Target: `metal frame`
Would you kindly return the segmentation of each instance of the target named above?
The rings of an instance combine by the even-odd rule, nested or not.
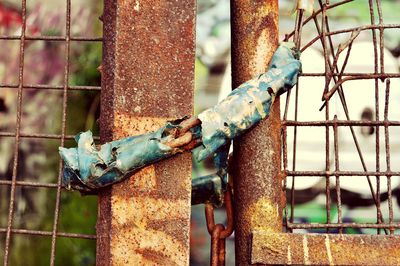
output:
[[[400,264],[400,255],[397,250],[400,240],[399,236],[394,235],[394,230],[400,227],[400,223],[394,222],[393,215],[391,177],[399,176],[400,172],[391,170],[390,163],[389,128],[400,125],[400,121],[388,121],[388,114],[390,83],[390,79],[400,77],[399,73],[385,73],[384,62],[384,33],[386,29],[400,28],[400,24],[384,24],[383,20],[381,4],[379,0],[366,2],[369,6],[371,19],[371,25],[342,30],[330,31],[327,10],[352,1],[348,0],[332,3],[325,1],[319,0],[320,10],[315,11],[309,18],[305,19],[304,12],[299,11],[297,17],[295,31],[285,37],[286,39],[293,38],[300,49],[301,41],[301,31],[303,26],[310,21],[314,22],[318,33],[317,37],[301,47],[302,52],[320,39],[324,51],[325,73],[303,73],[302,76],[315,77],[320,76],[325,77],[325,86],[323,94],[325,113],[325,121],[297,121],[298,113],[298,97],[301,80],[292,93],[288,93],[286,105],[281,123],[282,137],[282,158],[283,170],[275,173],[275,178],[282,177],[284,181],[283,191],[287,193],[287,204],[284,210],[284,229],[287,233],[256,228],[252,229],[251,260],[247,263],[274,264],[374,265]],[[372,197],[377,211],[377,223],[345,223],[342,219],[342,208],[340,182],[340,176],[365,176],[370,188]],[[303,223],[294,221],[295,197],[295,176],[318,176],[326,178],[326,223]],[[296,144],[298,127],[314,127],[325,128],[325,170],[311,171],[296,171]],[[375,81],[375,121],[364,121],[352,120],[349,115],[345,95],[343,88],[348,80],[364,80],[370,79]],[[344,73],[353,42],[359,31],[371,30],[375,62],[374,73]],[[351,135],[356,146],[359,159],[362,164],[364,171],[346,171],[340,170],[340,164],[338,136],[338,127],[346,127],[351,129]],[[372,171],[367,169],[362,151],[353,128],[359,126],[373,126],[376,133],[375,145],[376,153],[376,169]],[[339,54],[345,50],[335,51],[332,36],[344,33],[353,33],[355,37],[350,39],[346,44],[347,49],[345,62],[341,69],[336,65]],[[389,217],[386,221],[381,212],[379,180],[380,176],[385,176],[388,180]],[[335,117],[331,118],[329,114],[329,101],[334,93],[338,94],[347,119],[339,120]],[[337,200],[338,216],[338,222],[331,221],[330,207],[332,203],[330,176],[336,179],[334,192]],[[344,228],[372,228],[377,230],[377,235],[349,235],[343,234]],[[384,120],[379,120],[380,107],[379,102],[379,80],[386,80],[384,114]],[[289,129],[294,129],[293,150],[293,165],[289,166],[288,161],[287,133]],[[380,164],[380,128],[384,130],[386,161],[386,172]],[[298,229],[321,229],[325,229],[327,234],[319,234],[296,233]],[[288,103],[291,99],[295,101],[294,120],[288,120]],[[378,189],[374,190],[370,176],[376,176]],[[330,152],[330,140],[333,130],[333,159]],[[374,7],[376,3],[379,23],[375,23]],[[292,176],[292,185],[287,184],[286,180],[288,176]],[[328,234],[333,228],[338,230],[340,234]],[[329,87],[330,81],[334,81],[334,87]],[[332,170],[330,166],[331,161],[335,163]],[[383,231],[387,235],[380,235]],[[321,26],[318,18],[321,17]],[[290,98],[294,93],[294,99]],[[281,190],[279,186],[275,190]]]
[[[330,205],[329,176],[336,176],[336,193],[340,197],[340,176],[388,176],[389,197],[391,202],[391,176],[400,176],[400,172],[390,171],[389,127],[400,126],[400,121],[388,121],[390,81],[386,83],[386,98],[383,121],[358,121],[349,119],[342,121],[329,118],[329,98],[337,92],[346,111],[346,102],[342,87],[348,80],[369,79],[375,80],[376,92],[376,117],[379,117],[378,79],[400,78],[399,73],[385,73],[383,55],[383,39],[385,29],[400,28],[400,24],[384,24],[379,0],[377,3],[379,23],[375,24],[373,1],[369,0],[371,15],[371,25],[338,31],[330,31],[327,10],[352,0],[333,3],[319,1],[322,8],[305,20],[301,14],[296,22],[296,31],[286,37],[293,37],[300,44],[302,25],[314,20],[319,35],[302,47],[302,51],[320,39],[325,51],[325,73],[303,73],[303,76],[322,76],[329,80],[333,79],[336,85],[330,90],[327,85],[324,92],[326,119],[322,121],[304,122],[287,120],[287,108],[282,122],[279,118],[279,103],[275,105],[268,121],[264,121],[235,144],[235,181],[236,251],[237,264],[264,263],[310,264],[314,263],[331,264],[358,264],[399,263],[398,251],[394,247],[400,244],[398,236],[336,235],[326,234],[316,235],[283,233],[282,230],[326,228],[372,228],[392,234],[400,224],[393,221],[393,207],[389,204],[390,212],[389,221],[385,223],[380,210],[380,191],[371,191],[377,207],[377,224],[344,223],[339,219],[337,223],[330,223]],[[124,261],[135,262],[159,262],[174,258],[182,258],[181,264],[188,264],[189,211],[190,207],[190,156],[183,155],[164,163],[160,163],[137,174],[130,181],[101,192],[99,199],[100,212],[97,227],[97,236],[58,231],[60,205],[62,165],[60,160],[57,183],[17,181],[18,170],[19,146],[22,138],[52,139],[60,140],[61,146],[74,136],[66,135],[66,121],[69,90],[100,91],[100,86],[68,86],[71,42],[101,42],[103,38],[79,37],[70,37],[71,17],[71,0],[66,0],[66,36],[27,36],[26,31],[26,0],[22,0],[22,30],[20,36],[0,36],[0,40],[20,40],[19,77],[18,84],[0,84],[0,88],[15,88],[18,93],[16,131],[12,132],[0,132],[0,136],[15,138],[13,171],[11,180],[0,180],[0,185],[11,187],[7,227],[0,229],[0,233],[5,234],[4,265],[9,263],[11,234],[51,236],[50,266],[55,263],[57,237],[97,239],[97,263],[102,266]],[[102,107],[106,107],[102,113],[102,141],[147,131],[169,119],[192,114],[194,51],[194,26],[195,10],[194,1],[173,4],[167,8],[158,10],[159,20],[155,22],[150,3],[142,3],[138,6],[124,6],[121,1],[106,0],[104,17],[104,64]],[[250,1],[232,0],[232,41],[233,81],[234,87],[266,69],[269,60],[278,42],[278,0],[255,4]],[[283,226],[281,222],[286,187],[282,188],[280,183],[288,176],[326,176],[327,214],[328,224],[293,223],[293,214],[286,211]],[[341,171],[338,166],[339,160],[337,134],[338,127],[351,127],[356,126],[374,126],[376,131],[376,148],[379,152],[379,128],[384,128],[387,170],[382,172],[378,152],[375,171]],[[34,134],[21,132],[22,93],[24,89],[63,91],[62,134]],[[66,53],[63,86],[24,84],[24,62],[25,42],[31,40],[60,42],[65,45]],[[17,200],[15,193],[17,186],[40,187],[56,190],[56,205],[52,231],[44,231],[13,228],[14,204]],[[124,200],[134,201],[150,195],[145,190],[147,185],[143,183],[137,187],[135,183],[149,178],[159,185],[151,195],[160,202],[152,206],[138,208],[153,225],[139,233],[156,231],[158,235],[166,234],[178,244],[163,254],[157,253],[157,243],[145,250],[140,250],[135,244],[138,234],[129,237],[121,226],[115,226],[124,211]],[[287,155],[287,131],[289,127],[297,128],[304,126],[322,127],[326,129],[326,171],[295,171],[295,164],[289,171]],[[375,73],[345,73],[329,60],[330,52],[335,59],[331,35],[357,31],[372,31],[375,56]],[[131,14],[136,14],[143,23],[151,22],[157,25],[164,23],[164,19],[180,30],[165,39],[152,40],[144,53],[139,49],[145,49],[140,39],[147,40],[149,32],[139,26]],[[171,209],[171,215],[177,214],[175,222],[178,226],[173,231],[164,224],[172,220],[157,220],[149,209],[164,207]],[[330,169],[329,145],[330,127],[334,132],[335,169]],[[351,254],[354,247],[368,254],[380,253],[379,261],[371,260],[371,256],[357,257]],[[119,251],[121,243],[133,248],[129,255]],[[292,212],[295,206],[294,187],[293,183],[290,200]],[[122,69],[138,79],[125,81],[126,73],[120,73]],[[150,99],[143,101],[139,94],[151,91]],[[164,58],[158,53],[169,49],[175,57],[168,53],[168,58]],[[322,15],[322,26],[316,19]],[[182,184],[183,190],[177,189],[177,183]],[[284,168],[281,172],[281,154]],[[174,104],[175,110],[166,109]],[[363,153],[358,149],[361,162]],[[144,73],[144,69],[157,71]],[[171,84],[171,77],[175,77],[175,83]],[[298,91],[297,87],[294,94],[297,100]],[[173,198],[177,202],[165,203]],[[155,108],[154,101],[162,108]],[[340,199],[336,204],[340,210]],[[162,67],[154,62],[162,62]],[[163,36],[163,30],[157,36]],[[161,87],[169,89],[167,93]]]
[[[319,35],[303,46],[302,50],[304,50],[320,38],[324,49],[326,86],[324,92],[326,121],[297,122],[297,100],[298,88],[296,88],[295,117],[294,121],[287,120],[287,106],[282,123],[283,135],[283,152],[284,176],[319,176],[326,177],[326,194],[327,198],[326,205],[328,224],[304,224],[305,228],[335,228],[330,223],[330,208],[331,202],[329,188],[329,176],[336,176],[337,207],[341,214],[340,176],[365,176],[369,184],[373,199],[377,208],[378,225],[371,225],[371,228],[387,229],[397,225],[393,222],[392,193],[389,178],[400,174],[390,170],[390,151],[388,127],[400,126],[400,121],[388,121],[388,114],[390,83],[390,78],[400,78],[399,73],[385,73],[384,64],[384,30],[388,28],[400,28],[400,24],[393,24],[387,25],[383,23],[383,19],[380,1],[375,1],[377,5],[379,24],[375,26],[374,9],[374,4],[372,0],[369,1],[371,25],[358,27],[346,30],[330,31],[329,26],[329,19],[326,13],[328,9],[351,2],[347,0],[336,3],[332,5],[319,1],[321,8],[311,16]],[[287,161],[287,150],[286,139],[288,127],[294,127],[294,139],[296,139],[296,127],[326,127],[326,171],[295,171],[295,163],[290,171],[288,168]],[[340,70],[335,63],[341,51],[335,52],[331,36],[348,32],[359,32],[365,30],[371,30],[375,59],[375,72],[362,74],[345,73],[346,64],[352,48],[353,39],[347,44],[348,48],[345,63]],[[375,121],[363,121],[351,120],[349,115],[343,87],[346,82],[352,80],[364,80],[372,78],[375,82]],[[340,171],[339,163],[338,127],[346,127],[350,128],[359,158],[365,171]],[[360,145],[354,132],[354,126],[374,126],[376,131],[376,170],[372,171],[367,169]],[[384,176],[388,177],[389,209],[389,223],[384,222],[380,207],[380,196],[379,185],[375,193],[369,176],[376,176],[379,184],[379,177]],[[329,116],[329,101],[334,93],[338,92],[347,120],[339,121],[335,116],[332,120]],[[303,224],[293,224],[293,214],[295,205],[294,184],[292,184],[290,196],[291,213],[290,217],[286,216],[288,230],[302,228]],[[384,120],[379,121],[379,80],[386,80],[384,115]],[[380,135],[380,128],[384,128],[385,147],[387,167],[386,171],[380,171],[380,145],[379,141]],[[329,150],[329,128],[333,128],[334,142],[334,153],[335,169],[330,169],[331,160]],[[336,228],[347,227],[359,228],[357,224],[348,225],[342,224],[340,216]],[[322,26],[320,27],[317,18],[317,14],[321,14]],[[329,90],[329,83],[332,79],[336,84]],[[377,28],[379,32],[379,47],[376,32]],[[296,158],[296,149],[293,153],[294,162]],[[306,19],[303,25],[312,19]],[[332,63],[329,57],[334,58]],[[365,224],[359,227],[366,228]]]
[[[103,20],[104,30],[102,87],[101,136],[102,142],[120,138],[130,135],[136,135],[155,130],[167,121],[192,115],[193,109],[195,38],[195,1],[163,1],[155,3],[151,1],[138,1],[134,4],[123,1],[105,0]],[[144,168],[126,180],[99,194],[99,214],[97,226],[97,265],[137,265],[141,264],[184,265],[189,264],[189,247],[191,176],[191,154],[186,153]]]
[[[27,9],[26,4],[26,0],[21,0],[22,6],[22,27],[20,36],[0,36],[0,40],[10,41],[11,40],[20,40],[19,75],[18,84],[0,84],[0,88],[12,88],[16,89],[18,94],[16,124],[15,132],[0,132],[0,137],[6,137],[13,138],[15,142],[13,160],[13,168],[11,180],[0,180],[0,185],[11,187],[10,194],[7,228],[0,228],[0,234],[5,234],[4,256],[3,265],[9,265],[11,237],[14,234],[51,236],[50,265],[55,264],[57,238],[61,237],[87,239],[96,239],[96,235],[74,233],[64,232],[60,232],[58,228],[60,208],[60,198],[63,188],[61,183],[62,173],[62,163],[59,159],[59,167],[57,183],[49,183],[22,181],[17,180],[19,159],[19,149],[21,138],[38,139],[49,139],[60,140],[60,146],[64,146],[65,141],[74,137],[66,134],[66,126],[68,99],[68,92],[73,90],[96,91],[100,91],[101,87],[91,86],[68,86],[70,59],[70,48],[71,42],[101,42],[103,38],[79,37],[70,37],[71,19],[71,0],[66,0],[66,22],[65,26],[66,36],[28,36],[26,32]],[[62,91],[62,125],[61,134],[34,134],[21,132],[22,100],[22,94],[25,89],[49,90]],[[26,41],[51,41],[59,42],[65,45],[65,62],[63,85],[59,86],[28,84],[24,84],[24,74],[30,69],[25,69],[24,64],[25,45]],[[18,199],[15,194],[17,186],[28,187],[38,187],[52,189],[56,189],[55,205],[53,227],[51,231],[30,230],[26,229],[13,228],[14,206]]]
[[[278,232],[282,230],[282,204],[283,194],[281,188],[281,180],[279,176],[281,156],[279,98],[273,105],[268,119],[262,121],[250,131],[234,141],[233,161],[234,159],[233,175],[235,223],[235,253],[236,265],[246,265],[250,263],[251,257],[251,240],[252,231],[256,229],[270,230],[272,232]],[[263,1],[231,0],[232,62],[232,87],[235,88],[242,83],[265,71],[274,52],[278,45],[278,0]]]

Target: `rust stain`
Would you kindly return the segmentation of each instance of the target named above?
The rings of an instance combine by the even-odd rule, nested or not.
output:
[[[265,17],[263,17],[260,23],[256,29],[256,37],[255,39],[257,43],[257,48],[254,52],[252,61],[255,62],[255,69],[259,70],[265,68],[265,64],[266,58],[270,58],[268,57],[275,52],[275,45],[264,45],[266,44],[277,43],[278,36],[278,32],[270,29],[277,29],[278,27],[277,23],[278,19],[274,15],[274,13],[270,12],[272,13],[267,13]]]
[[[126,181],[115,185],[112,190],[112,218],[111,257],[113,265],[122,265],[142,263],[157,264],[161,260],[170,265],[182,265],[186,260],[186,235],[181,233],[182,228],[174,226],[166,227],[165,224],[177,225],[176,220],[181,222],[188,218],[188,212],[190,208],[189,198],[181,195],[173,199],[164,196],[162,182],[169,183],[165,175],[157,173],[158,163],[147,167],[139,171]],[[125,114],[117,114],[116,118],[114,135],[118,138],[128,135],[135,135],[156,130],[166,122],[166,118],[132,117]],[[182,179],[180,182],[173,183],[187,188],[183,195],[190,193],[189,188]],[[126,252],[132,253],[126,259]]]
[[[186,254],[184,245],[169,235],[157,230],[152,230],[129,226],[126,226],[117,231],[121,235],[114,235],[114,240],[119,242],[117,246],[112,244],[112,256],[111,260],[112,265],[157,265],[160,260],[165,261],[160,265],[186,265]],[[150,260],[155,257],[150,255],[153,254],[158,254],[156,261]],[[139,238],[134,236],[138,235],[142,236]]]
[[[112,202],[114,209],[114,213],[117,212],[112,222],[114,228],[118,227],[131,226],[142,228],[148,228],[151,222],[153,224],[159,221],[168,221],[172,219],[183,219],[186,214],[184,210],[177,209],[171,214],[175,204],[182,205],[186,203],[184,200],[168,202],[162,199],[156,199],[149,197],[138,197],[128,198],[115,193]]]
[[[192,114],[194,59],[194,22],[195,18],[194,9],[195,5],[194,1],[159,1],[155,3],[149,0],[140,0],[138,13],[136,2],[119,0],[117,27],[118,27],[117,36],[116,53],[120,56],[115,71],[119,74],[114,78],[117,83],[115,102],[116,108],[121,111],[138,116],[145,116],[149,114],[153,117],[174,117],[178,115],[188,115]]]
[[[273,106],[268,120],[264,120],[234,143],[234,165],[233,169],[235,200],[235,210],[236,224],[235,228],[236,252],[236,265],[248,265],[250,261],[251,247],[250,239],[252,230],[257,229],[269,230],[274,233],[282,230],[281,219],[282,198],[281,179],[278,175],[280,170],[280,136],[279,127],[280,123],[279,100],[278,98]],[[260,1],[238,0],[231,2],[232,48],[232,84],[233,88],[266,70],[270,59],[278,45],[278,1]],[[269,245],[269,252],[278,253],[286,260],[288,252],[286,248],[276,251]],[[278,238],[273,241],[280,241]]]
[[[156,130],[168,120],[193,114],[194,67],[195,47],[194,40],[195,0],[180,1],[122,0],[104,0],[104,35],[103,58],[101,126],[101,140],[106,141],[130,135],[137,135]],[[110,223],[99,223],[98,235],[102,237],[102,244],[98,246],[98,254],[104,254],[97,258],[97,265],[187,265],[189,261],[189,236],[191,181],[191,154],[184,154],[144,168],[122,183],[113,186],[112,191],[100,196],[100,215],[104,220],[112,218]]]
[[[287,264],[310,265],[400,265],[400,252],[398,248],[400,244],[400,236],[366,235],[344,235],[322,234],[304,234],[272,233],[269,231],[254,231],[252,235],[251,264]]]
[[[240,0],[232,3],[232,42],[234,46],[232,52],[232,66],[233,70],[236,74],[232,76],[234,88],[258,74],[264,72],[274,51],[278,44],[278,1],[268,1],[268,3],[261,1],[256,2],[247,0]]]
[[[136,177],[129,178],[131,182],[129,182],[129,185],[140,192],[147,192],[151,191],[156,188],[156,184],[157,182],[155,173],[155,169],[154,165],[150,165],[150,166],[144,168],[140,170],[139,171],[135,176]]]
[[[262,254],[270,259],[268,262],[270,264],[277,264],[281,261],[289,262],[289,257],[292,264],[293,258],[293,254],[291,246],[285,244],[289,242],[287,236],[288,235],[279,235],[271,232],[270,236],[269,241],[265,242],[266,241],[260,242],[262,238],[253,236],[252,240],[251,257],[252,264],[255,258],[258,258],[259,254]],[[261,234],[265,232],[270,232],[268,231],[254,231],[253,235]]]
[[[280,216],[279,209],[276,203],[270,201],[264,198],[260,198],[258,201],[246,207],[246,210],[244,214],[244,218],[250,223],[250,227],[254,230],[268,230],[272,227],[279,227],[280,222],[279,218]]]
[[[173,120],[175,118],[165,118],[143,117],[135,117],[131,115],[127,114],[120,113],[116,113],[115,118],[116,122],[113,137],[117,139],[129,136],[133,134],[135,135],[146,134],[144,133],[155,131],[165,124],[165,122],[169,120]]]
[[[140,249],[136,251],[142,254],[145,260],[146,260],[150,263],[148,264],[157,265],[173,265],[177,263],[168,257],[167,257],[162,253],[153,251],[153,250],[144,249]]]
[[[400,246],[400,240],[399,236],[387,236],[361,235],[353,238],[345,236],[341,238],[329,236],[332,255],[335,265],[344,265],[349,263],[349,262],[355,265],[400,265],[400,251],[398,247]]]
[[[309,253],[308,254],[308,260],[310,265],[317,264],[321,262],[322,260],[327,266],[329,263],[329,253],[327,252],[326,245],[326,239],[325,237],[321,237],[315,238],[305,234],[304,236],[308,237],[307,238],[307,245]],[[319,250],[318,254],[311,253],[315,251],[315,250]]]

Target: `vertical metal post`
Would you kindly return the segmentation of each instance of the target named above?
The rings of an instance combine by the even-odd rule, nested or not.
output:
[[[282,201],[283,197],[281,179],[279,175],[281,162],[280,153],[280,124],[279,99],[273,106],[269,119],[263,121],[257,126],[235,142],[234,151],[235,168],[234,179],[235,213],[236,265],[247,265],[251,263],[251,235],[253,230],[266,230],[279,233],[282,229]],[[232,76],[234,88],[255,76],[266,71],[269,62],[278,44],[278,0],[253,1],[249,0],[231,0],[232,38]]]
[[[192,114],[193,108],[194,67],[195,49],[194,37],[195,13],[195,0],[188,1],[105,0],[103,20],[104,26],[101,127],[101,137],[103,141],[134,135],[156,130],[168,120]],[[99,215],[97,227],[98,242],[97,247],[97,265],[140,265],[145,264],[168,265],[188,265],[189,261],[190,197],[191,193],[191,154],[184,154],[142,169],[130,178],[99,195]]]

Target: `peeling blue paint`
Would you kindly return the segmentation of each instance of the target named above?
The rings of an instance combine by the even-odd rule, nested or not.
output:
[[[203,144],[196,155],[198,160],[202,160],[214,154],[214,162],[220,170],[218,174],[222,180],[222,190],[227,183],[226,167],[230,140],[240,135],[269,115],[270,108],[276,96],[285,92],[296,84],[298,74],[301,69],[301,63],[298,59],[299,55],[292,43],[282,43],[276,51],[271,61],[268,71],[251,80],[246,82],[233,91],[222,101],[212,108],[208,109],[200,114],[201,125],[195,127],[190,130],[194,138],[201,138]],[[163,127],[152,133],[122,139],[103,144],[99,148],[94,145],[92,133],[89,131],[78,134],[75,139],[78,144],[78,148],[59,148],[60,154],[65,163],[63,182],[68,189],[74,189],[84,192],[91,192],[95,190],[118,182],[131,175],[135,171],[145,166],[174,155],[184,150],[170,147],[165,144],[174,139],[173,131],[179,129],[179,125],[184,119],[169,122]]]
[[[236,89],[231,92],[227,97],[215,106],[202,112],[198,117],[201,120],[203,149],[198,152],[197,159],[202,160],[215,153],[219,147],[223,146],[230,140],[240,135],[247,130],[269,115],[270,108],[276,96],[285,92],[291,88],[296,84],[298,74],[301,68],[301,63],[298,59],[298,54],[294,49],[293,43],[282,43],[274,54],[267,72],[259,76],[244,83]]]
[[[64,175],[63,182],[65,187],[88,192],[115,183],[130,175],[135,171],[145,166],[166,158],[170,157],[177,153],[182,152],[180,148],[172,148],[164,144],[173,138],[168,132],[179,127],[180,120],[168,122],[165,126],[152,133],[137,136],[129,137],[103,144],[98,149],[94,144],[91,130],[77,135],[75,139],[78,144],[78,148],[66,148],[60,147],[59,151],[64,163]]]

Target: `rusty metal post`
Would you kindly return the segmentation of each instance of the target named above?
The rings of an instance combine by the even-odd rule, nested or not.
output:
[[[282,229],[282,197],[281,180],[279,176],[280,168],[280,124],[279,99],[273,106],[269,119],[263,121],[253,129],[235,142],[234,151],[235,168],[234,177],[235,220],[236,258],[236,265],[247,265],[251,263],[251,235],[254,230],[266,230],[279,233]],[[255,76],[266,71],[269,62],[278,44],[278,0],[253,1],[249,0],[231,0],[232,37],[232,76],[234,88]]]
[[[194,37],[195,21],[195,0],[181,1],[119,0],[105,0],[103,20],[104,28],[101,125],[101,140],[105,141],[155,130],[169,120],[193,114],[194,67],[195,49]],[[189,241],[191,178],[191,154],[184,154],[142,169],[127,180],[99,194],[99,214],[97,226],[97,265],[189,265]]]
[[[400,244],[400,237],[397,235],[386,236],[382,235],[360,235],[338,234],[305,234],[275,233],[261,231],[253,233],[252,263],[259,265],[363,265],[400,265],[400,252],[398,248]]]

